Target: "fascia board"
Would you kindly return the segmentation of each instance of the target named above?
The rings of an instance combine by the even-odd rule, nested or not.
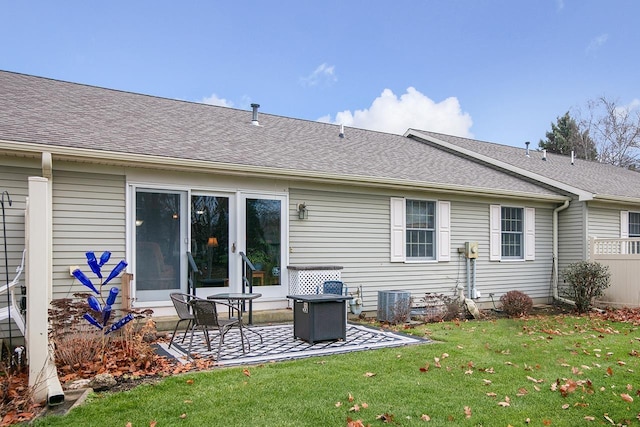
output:
[[[320,172],[215,162],[167,157],[65,147],[0,140],[0,153],[7,152],[25,156],[38,157],[44,152],[52,153],[54,160],[60,160],[142,168],[159,168],[188,172],[211,172],[235,176],[283,179],[301,181],[352,185],[399,190],[429,190],[447,194],[470,195],[555,202],[563,202],[569,198],[561,195],[549,195],[456,185],[417,181],[353,175],[343,175]]]
[[[446,149],[463,155],[493,166],[542,183],[576,195],[578,196],[579,201],[586,201],[594,199],[594,194],[533,172],[520,168],[490,157],[457,146],[429,135],[426,135],[412,129],[409,129],[403,136],[410,138],[419,138],[440,146]]]

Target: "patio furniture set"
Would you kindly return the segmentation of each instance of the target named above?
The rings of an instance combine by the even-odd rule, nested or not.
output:
[[[259,293],[225,293],[210,295],[207,299],[184,293],[172,293],[170,296],[179,318],[177,322],[168,347],[174,343],[180,323],[187,322],[181,342],[184,343],[187,333],[190,332],[190,340],[186,357],[192,357],[192,348],[194,332],[199,329],[203,332],[208,351],[211,351],[210,330],[217,330],[218,340],[216,360],[219,360],[225,336],[231,329],[237,328],[240,334],[243,354],[251,348],[246,333],[252,333],[259,337],[262,344],[263,340],[261,334],[244,324],[243,315],[245,304],[263,296]],[[287,295],[293,301],[294,327],[294,339],[301,339],[311,344],[321,341],[345,340],[347,319],[346,304],[352,297],[347,295],[346,288],[341,281],[326,281],[316,294],[308,295]],[[219,306],[228,311],[228,316],[219,316]]]

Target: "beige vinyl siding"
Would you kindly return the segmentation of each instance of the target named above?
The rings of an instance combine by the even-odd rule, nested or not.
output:
[[[16,269],[20,264],[23,251],[25,247],[25,218],[26,200],[28,193],[28,176],[39,176],[40,172],[37,168],[19,167],[0,165],[0,192],[7,191],[10,196],[12,203],[9,207],[8,199],[5,194],[4,203],[7,249],[8,273],[8,281],[12,281],[15,276]],[[5,264],[4,241],[4,235],[0,223],[0,283],[3,285],[7,283]],[[21,333],[12,321],[11,332],[12,338],[21,337]],[[7,323],[0,324],[0,337],[8,337]],[[7,307],[7,294],[3,292],[0,296],[0,307]],[[25,276],[24,271],[20,281],[20,285],[25,285]],[[20,289],[16,288],[16,297],[20,300]]]
[[[569,264],[586,259],[586,245],[587,239],[585,233],[586,227],[585,225],[586,207],[585,203],[575,200],[570,203],[569,208],[558,213],[558,266],[561,271]]]
[[[464,241],[478,241],[480,257],[477,262],[477,288],[482,294],[481,302],[491,304],[489,293],[495,293],[495,299],[510,290],[517,289],[527,293],[533,298],[548,298],[550,294],[550,281],[552,265],[552,206],[536,206],[536,261],[489,262],[489,202],[478,202],[423,193],[420,198],[451,201],[451,262],[420,262],[390,263],[390,197],[416,197],[415,194],[360,194],[297,189],[291,188],[290,193],[290,265],[338,265],[343,267],[342,277],[349,288],[363,286],[365,308],[373,311],[376,307],[378,290],[408,290],[416,297],[428,292],[454,295],[457,283],[466,288],[466,259],[458,254],[457,248],[464,246]],[[296,206],[304,201],[308,208],[308,219],[302,220],[297,218]],[[498,204],[504,201],[491,201]]]
[[[86,264],[85,252],[91,250],[99,254],[106,250],[113,252],[108,266],[112,267],[125,256],[125,176],[81,172],[63,171],[55,170],[53,180],[53,299],[72,297],[73,293],[88,290],[69,275],[69,266],[78,266],[93,280],[93,276]]]
[[[588,237],[609,238],[620,238],[620,209],[614,209],[597,206],[589,206],[588,213]]]

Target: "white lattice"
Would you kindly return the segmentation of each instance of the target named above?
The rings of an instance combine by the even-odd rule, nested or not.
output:
[[[321,269],[315,270],[311,269],[299,270],[293,270],[289,269],[289,290],[291,295],[303,295],[316,294],[318,289],[325,281],[334,280],[341,280],[341,271],[338,269]]]

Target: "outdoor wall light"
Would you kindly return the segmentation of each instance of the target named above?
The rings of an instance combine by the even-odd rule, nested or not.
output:
[[[298,211],[298,215],[299,219],[307,219],[308,217],[308,211],[305,203],[300,203],[302,204],[299,204],[297,209]]]

